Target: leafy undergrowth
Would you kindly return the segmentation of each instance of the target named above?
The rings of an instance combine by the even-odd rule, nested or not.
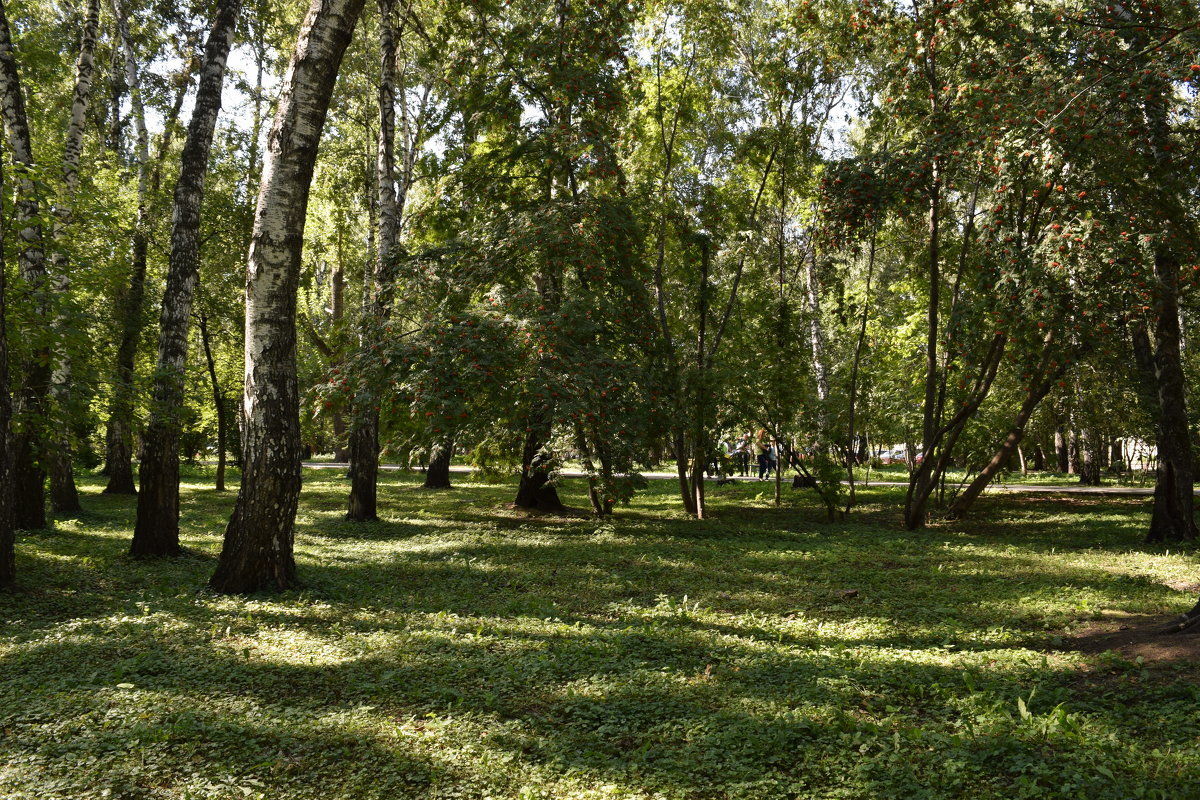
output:
[[[1139,545],[1148,502],[1134,499],[987,498],[976,519],[910,534],[895,525],[899,489],[860,489],[864,503],[850,521],[828,524],[811,496],[791,492],[778,510],[761,484],[712,489],[713,519],[700,523],[683,518],[665,480],[612,520],[520,515],[507,506],[513,487],[467,483],[445,492],[422,491],[415,476],[386,473],[381,488],[383,522],[355,525],[342,519],[346,485],[340,470],[308,470],[296,538],[304,589],[277,596],[219,597],[201,590],[214,565],[233,494],[218,495],[194,475],[182,498],[186,558],[149,564],[125,558],[134,502],[85,486],[87,515],[18,538],[21,591],[0,600],[0,796],[7,798],[870,798],[1155,798],[1200,796],[1200,695],[1195,664],[1064,650],[1074,634],[1099,624],[1187,610],[1199,572],[1195,554]],[[566,484],[567,503],[585,507],[580,484]]]

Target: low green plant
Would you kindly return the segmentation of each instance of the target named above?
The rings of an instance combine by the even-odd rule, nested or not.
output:
[[[154,562],[127,559],[133,504],[84,479],[85,515],[18,537],[19,592],[0,598],[0,797],[27,800],[102,798],[328,800],[339,798],[603,798],[693,800],[712,798],[1189,798],[1200,783],[1200,725],[1195,665],[1075,653],[1060,646],[1099,617],[1177,613],[1195,598],[1171,588],[1195,579],[1196,554],[1139,545],[1149,503],[1135,498],[986,497],[968,523],[938,523],[915,535],[897,524],[902,487],[861,487],[853,516],[831,523],[811,491],[757,499],[753,482],[710,491],[710,520],[694,521],[679,512],[671,481],[657,481],[603,522],[588,515],[584,482],[564,479],[559,492],[579,514],[525,516],[510,509],[512,488],[462,476],[448,493],[424,491],[416,474],[383,472],[379,523],[344,521],[346,480],[341,470],[307,470],[295,541],[303,589],[278,595],[223,597],[205,593],[234,493],[214,493],[203,470],[185,474],[181,509],[185,558]]]

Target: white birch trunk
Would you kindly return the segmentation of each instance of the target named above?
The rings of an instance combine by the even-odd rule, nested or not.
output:
[[[18,529],[45,527],[44,489],[45,475],[39,463],[45,450],[47,402],[50,388],[50,341],[44,338],[50,322],[49,288],[45,261],[37,195],[30,172],[35,166],[23,94],[4,3],[0,0],[0,115],[3,119],[8,147],[14,166],[15,199],[14,220],[17,229],[18,271],[36,316],[44,322],[42,332],[28,332],[34,338],[29,359],[23,369],[23,382],[17,394],[14,412],[26,418],[21,432],[14,438],[11,477],[13,496],[14,526]]]
[[[291,587],[296,582],[293,548],[294,520],[300,487],[300,445],[296,358],[296,301],[305,221],[311,178],[333,85],[364,0],[313,0],[301,28],[292,60],[283,83],[275,119],[269,136],[247,269],[243,473],[238,499],[226,532],[220,560],[209,587],[225,594]]]
[[[390,294],[391,268],[399,227],[394,160],[396,85],[396,45],[392,19],[394,11],[394,0],[379,0],[380,79],[378,97],[379,123],[376,164],[376,178],[378,197],[378,244],[373,272],[364,278],[364,310],[359,345],[365,349],[375,343],[387,314],[385,295]],[[377,519],[378,436],[379,416],[376,400],[359,398],[354,404],[349,445],[351,486],[347,516],[351,520],[366,521]]]
[[[78,174],[88,107],[91,92],[100,8],[99,0],[88,0],[76,64],[71,110],[64,146],[62,166],[63,190],[55,207],[52,231],[53,248],[50,269],[59,297],[67,297],[70,291],[69,260],[66,251],[67,234],[73,215],[73,205],[79,182]],[[76,513],[81,510],[73,473],[71,438],[66,423],[70,416],[72,375],[72,361],[65,342],[59,351],[52,378],[52,392],[58,409],[59,421],[56,444],[49,452],[50,494],[52,505],[56,513]],[[56,318],[59,331],[66,329],[67,319],[61,312]]]
[[[141,89],[139,69],[127,18],[119,0],[113,0],[111,4],[124,61],[125,80],[128,87],[137,137],[135,154],[138,192],[138,208],[133,239],[129,288],[122,309],[122,331],[118,349],[106,437],[106,472],[110,478],[104,492],[119,494],[136,494],[132,466],[132,451],[135,357],[141,325],[149,231],[149,138]]]

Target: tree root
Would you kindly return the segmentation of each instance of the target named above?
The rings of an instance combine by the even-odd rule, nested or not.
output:
[[[1166,625],[1160,627],[1155,632],[1161,635],[1165,635],[1178,634],[1188,632],[1200,632],[1200,605],[1197,608],[1176,618]]]

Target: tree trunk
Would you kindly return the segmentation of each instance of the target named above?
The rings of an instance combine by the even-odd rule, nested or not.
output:
[[[359,347],[368,348],[376,344],[388,312],[385,296],[390,293],[384,284],[391,282],[390,267],[394,254],[399,226],[395,180],[394,144],[395,136],[395,76],[396,44],[392,21],[394,10],[393,0],[379,0],[380,83],[378,93],[379,125],[375,176],[379,207],[378,244],[373,272],[364,279],[364,308]],[[348,519],[364,521],[377,519],[377,494],[379,447],[379,414],[376,398],[368,397],[354,402],[350,436],[350,469],[351,489],[348,501]],[[446,488],[449,483],[447,461]]]
[[[1035,445],[1033,463],[1033,470],[1037,472],[1045,471],[1046,467],[1046,460],[1045,453],[1040,443]]]
[[[1080,484],[1086,486],[1099,486],[1101,482],[1101,460],[1100,453],[1101,441],[1095,428],[1089,425],[1080,429],[1080,465],[1079,476]]]
[[[694,414],[692,482],[691,486],[694,504],[694,513],[697,519],[704,519],[706,515],[704,472],[708,457],[708,361],[706,357],[709,292],[710,241],[707,235],[701,234],[697,236],[701,249],[701,259],[698,288],[697,327],[697,356],[694,389]]]
[[[11,478],[11,436],[12,406],[9,388],[9,376],[6,325],[6,286],[7,271],[4,256],[5,235],[4,220],[0,217],[0,591],[11,589],[15,581],[15,536],[13,514],[13,482]],[[4,194],[3,173],[0,167],[0,197]],[[0,1],[0,20],[4,21],[5,32],[7,27],[2,4]]]
[[[62,171],[64,190],[54,209],[52,237],[57,246],[51,257],[51,270],[59,297],[68,297],[70,290],[69,261],[66,251],[67,231],[73,217],[73,203],[78,190],[78,172],[91,89],[99,16],[99,0],[88,0],[76,64],[76,78],[73,93],[70,120],[65,138]],[[57,407],[60,423],[54,447],[49,448],[48,459],[51,506],[57,515],[74,514],[82,511],[73,473],[72,442],[67,421],[71,415],[72,360],[64,345],[60,350],[52,379],[52,391]],[[60,330],[67,329],[68,319],[60,312],[57,323]]]
[[[296,358],[296,303],[305,218],[314,163],[335,79],[364,0],[314,0],[300,29],[297,44],[279,96],[278,108],[269,138],[247,271],[246,334],[246,376],[244,401],[243,474],[237,502],[226,532],[219,562],[208,586],[220,593],[244,593],[267,589],[281,590],[297,584],[293,551],[294,521],[300,489],[300,442]]]
[[[965,429],[967,423],[976,413],[989,392],[1005,350],[1007,339],[1004,334],[997,332],[994,336],[989,351],[982,364],[982,369],[970,396],[946,423],[933,427],[930,435],[924,437],[923,458],[911,473],[905,508],[905,524],[911,531],[924,525],[927,505],[931,495],[944,483],[944,475],[958,439]]]
[[[1031,391],[1027,393],[1005,439],[988,463],[965,489],[958,495],[948,514],[950,519],[963,519],[976,499],[991,482],[1014,451],[1018,450],[1024,435],[1026,425],[1039,404],[1052,390],[1053,382],[1059,379],[1066,369],[1066,360],[1047,375],[1052,337],[1047,335],[1038,372],[1043,378],[1031,387]]]
[[[1055,426],[1055,450],[1057,462],[1057,471],[1061,474],[1067,474],[1070,467],[1068,437],[1065,424],[1061,422]]]
[[[0,108],[12,160],[16,164],[14,220],[17,228],[18,272],[29,295],[35,316],[44,327],[33,335],[43,334],[50,326],[50,290],[45,262],[37,191],[30,172],[35,169],[27,116],[5,8],[0,0]],[[23,381],[15,399],[13,415],[21,424],[14,439],[10,472],[13,496],[13,524],[16,529],[44,528],[46,524],[44,491],[45,475],[40,465],[46,449],[47,404],[51,381],[51,361],[49,341],[38,336],[23,370]]]
[[[818,400],[823,404],[828,397],[829,389],[825,356],[826,352],[823,329],[821,321],[820,292],[816,274],[816,258],[815,253],[806,259],[806,295],[809,307],[809,333],[817,395]]]
[[[939,318],[941,285],[939,251],[940,235],[940,191],[939,162],[934,159],[932,180],[929,186],[928,223],[928,259],[927,276],[929,297],[927,306],[925,358],[926,364],[922,432],[922,463],[910,476],[904,518],[906,528],[913,530],[924,525],[926,504],[935,479],[932,473],[937,419],[936,405],[938,381],[938,345],[940,334]]]
[[[157,366],[153,390],[150,423],[144,435],[140,470],[141,488],[130,555],[142,557],[178,555],[179,551],[179,409],[182,405],[192,302],[198,277],[200,215],[210,147],[221,104],[221,94],[226,63],[240,9],[240,0],[220,0],[206,47],[205,62],[181,158],[181,171],[175,192],[169,268],[162,304]],[[221,416],[218,394],[218,425]]]
[[[149,138],[141,94],[140,77],[126,18],[119,2],[113,1],[113,10],[125,63],[125,80],[128,85],[137,133],[137,157],[138,209],[132,242],[129,283],[121,303],[121,335],[118,348],[106,434],[106,458],[105,471],[109,479],[104,492],[111,494],[136,494],[132,463],[133,453],[134,379],[137,348],[144,322],[144,301],[149,239]]]
[[[217,423],[217,466],[215,478],[215,491],[222,492],[226,491],[225,478],[227,459],[228,423],[228,412],[226,399],[219,383],[205,315],[202,313],[199,317],[199,327],[209,375]]]
[[[1141,373],[1143,390],[1140,394],[1142,404],[1156,420],[1155,433],[1157,455],[1156,478],[1153,509],[1147,541],[1182,541],[1195,539],[1196,531],[1192,510],[1194,502],[1191,485],[1191,450],[1181,386],[1167,380],[1167,400],[1164,401],[1163,380],[1160,374],[1158,358],[1151,345],[1145,324],[1139,321],[1132,327],[1131,334],[1136,365]],[[1174,352],[1178,358],[1178,319],[1176,306]],[[1187,472],[1181,485],[1177,464],[1183,464]],[[1183,415],[1182,425],[1178,418],[1170,419],[1174,415]],[[1170,358],[1163,360],[1170,372]],[[1182,382],[1181,371],[1176,378]],[[1183,435],[1182,441],[1172,439]],[[1170,340],[1169,330],[1164,338]]]
[[[688,450],[686,436],[681,428],[676,430],[673,441],[673,446],[676,464],[677,477],[682,501],[685,512],[691,515],[695,515],[697,510],[695,498],[689,477],[689,460],[687,454]]]
[[[1067,439],[1068,445],[1068,467],[1067,474],[1072,475],[1079,475],[1081,470],[1080,432],[1074,427],[1075,420],[1072,414],[1071,426],[1069,430]]]
[[[341,330],[341,323],[344,318],[344,274],[340,261],[340,244],[338,262],[334,268],[331,277],[332,300],[331,305],[332,330],[336,332]],[[350,457],[346,422],[343,410],[339,407],[334,409],[332,416],[333,444],[332,453],[334,462],[347,462]],[[330,349],[331,366],[341,366],[343,355],[340,335],[335,335],[329,339],[335,345]]]
[[[426,473],[423,488],[430,489],[452,489],[450,478],[450,466],[454,447],[453,440],[445,440],[434,443],[430,451],[429,463]]]
[[[1149,531],[1146,538],[1148,542],[1174,542],[1195,540],[1199,534],[1194,518],[1193,458],[1185,399],[1185,386],[1180,353],[1180,333],[1178,300],[1179,264],[1172,254],[1161,249],[1155,256],[1154,263],[1158,286],[1155,299],[1156,313],[1154,367],[1158,391],[1158,464],[1154,508]]]
[[[856,461],[861,464],[864,459],[862,455],[866,450],[866,435],[858,438],[859,448],[855,448],[856,439],[859,435],[856,430],[856,411],[859,371],[869,318],[871,294],[871,286],[876,257],[877,233],[877,225],[872,231],[868,260],[868,268],[865,287],[863,310],[852,362],[848,403],[848,429],[847,462],[848,495],[844,513],[849,513],[855,502],[855,481],[854,468]]]
[[[564,511],[565,507],[562,503],[553,484],[549,482],[548,471],[545,466],[543,449],[550,438],[550,414],[548,409],[540,409],[531,412],[522,454],[522,472],[514,504],[518,507],[548,511]]]

